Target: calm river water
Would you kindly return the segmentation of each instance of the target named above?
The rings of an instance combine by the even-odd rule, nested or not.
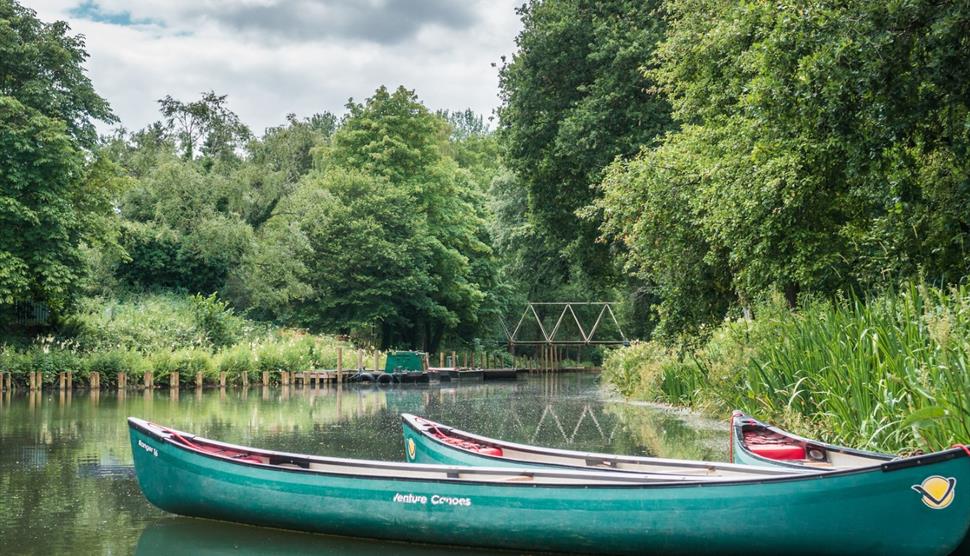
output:
[[[194,390],[114,393],[48,392],[38,395],[0,393],[0,554],[128,554],[172,556],[178,554],[476,554],[480,552],[415,545],[393,544],[278,531],[174,516],[151,506],[141,494],[132,468],[126,416],[137,416],[210,438],[292,452],[398,461],[404,460],[399,413],[412,412],[470,431],[514,441],[580,450],[725,460],[727,426],[648,406],[626,404],[603,393],[594,374],[524,375],[517,381],[396,386],[391,388],[359,387],[296,389]]]

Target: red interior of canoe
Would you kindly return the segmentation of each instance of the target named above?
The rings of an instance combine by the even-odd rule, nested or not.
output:
[[[422,419],[419,421],[423,428],[433,436],[443,442],[453,446],[485,455],[496,456],[503,456],[503,450],[496,446],[492,446],[453,436],[442,430],[435,424]]]
[[[806,460],[806,449],[803,443],[782,435],[765,429],[755,430],[744,429],[743,434],[744,445],[753,453],[766,458],[778,460]]]
[[[266,463],[264,460],[255,454],[248,452],[230,449],[226,449],[195,440],[190,440],[185,438],[176,431],[169,429],[163,429],[167,432],[171,434],[171,439],[193,450],[236,460],[257,463]]]

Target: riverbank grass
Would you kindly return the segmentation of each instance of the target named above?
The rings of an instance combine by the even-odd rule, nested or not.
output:
[[[244,373],[251,382],[257,382],[263,372],[300,372],[336,368],[338,346],[350,352],[351,346],[330,336],[308,334],[301,330],[282,328],[252,321],[235,313],[223,302],[212,296],[182,296],[170,293],[132,295],[118,299],[93,298],[85,300],[76,316],[61,326],[58,333],[41,337],[26,345],[0,345],[0,372],[12,373],[15,385],[26,386],[29,373],[41,371],[43,384],[54,384],[60,372],[72,372],[76,380],[87,381],[91,373],[98,372],[103,386],[117,384],[118,374],[125,373],[129,384],[141,382],[146,372],[151,371],[156,384],[167,383],[172,373],[179,372],[179,383],[194,383],[199,372],[205,382],[214,383],[225,372],[228,384],[242,383]]]
[[[755,319],[725,321],[699,349],[677,351],[650,342],[611,352],[604,364],[606,379],[629,397],[687,405],[721,416],[736,408],[801,433],[856,447],[891,451],[934,450],[970,440],[970,290],[965,287],[942,290],[922,285],[908,285],[900,290],[864,300],[856,299],[810,303],[796,311],[790,311],[780,302],[766,304],[757,310]]]

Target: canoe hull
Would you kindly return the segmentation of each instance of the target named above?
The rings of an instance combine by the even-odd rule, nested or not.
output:
[[[965,535],[970,514],[970,494],[957,493],[945,510],[931,510],[911,488],[932,474],[958,478],[959,484],[970,484],[970,459],[961,452],[950,452],[932,463],[885,471],[849,472],[722,484],[572,486],[380,477],[289,470],[236,462],[187,450],[132,424],[130,433],[137,477],[146,498],[161,509],[177,514],[330,534],[430,543],[540,551],[637,554],[791,554],[948,554]]]

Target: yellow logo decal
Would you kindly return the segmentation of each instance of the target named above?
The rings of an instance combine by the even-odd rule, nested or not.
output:
[[[912,486],[911,488],[922,495],[922,502],[931,509],[943,509],[949,506],[952,502],[955,496],[955,491],[956,479],[952,477],[946,478],[936,475],[926,478],[921,484]]]
[[[415,457],[415,444],[413,438],[408,438],[407,442],[407,446],[408,456],[412,461]]]

